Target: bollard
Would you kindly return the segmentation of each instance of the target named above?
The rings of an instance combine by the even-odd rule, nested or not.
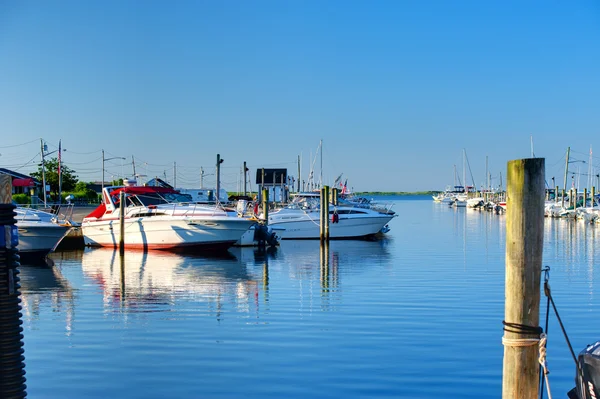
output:
[[[14,211],[16,207],[12,203],[12,178],[5,174],[0,174],[0,377],[0,399],[26,398],[26,385],[24,357],[22,320],[19,277],[18,235]]]
[[[541,158],[508,161],[507,191],[506,246],[505,309],[505,327],[502,342],[504,346],[502,399],[513,399],[537,398],[539,389],[538,343],[541,331],[539,324],[541,268],[542,264],[544,217],[544,199],[545,181],[544,176],[545,160]]]

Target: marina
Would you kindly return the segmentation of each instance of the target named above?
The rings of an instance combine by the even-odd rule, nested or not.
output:
[[[600,296],[595,292],[600,236],[600,157],[593,155],[600,102],[599,6],[596,1],[539,3],[513,1],[457,2],[434,0],[411,2],[184,2],[93,1],[11,2],[1,5],[0,76],[0,301],[0,399],[162,399],[167,398],[354,399],[407,398],[600,399]]]
[[[122,270],[118,251],[92,248],[52,253],[53,266],[23,265],[22,275],[28,390],[32,397],[211,397],[324,398],[343,397],[459,397],[463,398],[500,397],[502,377],[502,328],[504,296],[505,217],[488,212],[442,206],[425,197],[393,197],[394,208],[401,216],[390,221],[391,231],[381,240],[330,241],[327,254],[323,254],[319,240],[283,240],[278,247],[262,252],[257,248],[231,248],[226,255],[214,257],[173,254],[153,251],[126,253]],[[599,326],[593,315],[600,303],[594,289],[598,252],[596,226],[568,220],[545,218],[544,265],[550,265],[552,290],[570,339],[577,351],[596,341]],[[574,366],[555,318],[549,320],[548,361],[553,394],[562,398],[574,385]]]

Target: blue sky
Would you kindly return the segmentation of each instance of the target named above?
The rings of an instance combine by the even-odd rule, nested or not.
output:
[[[229,190],[237,189],[241,165],[246,160],[252,172],[259,167],[286,167],[296,176],[298,155],[302,155],[303,179],[323,138],[323,176],[328,184],[342,172],[354,190],[406,191],[440,189],[453,182],[453,164],[462,172],[462,148],[466,151],[477,185],[485,180],[485,158],[496,181],[510,159],[530,157],[532,136],[536,156],[546,157],[547,177],[562,177],[566,147],[571,146],[573,159],[588,160],[590,146],[597,148],[597,164],[600,169],[600,5],[594,1],[553,2],[531,1],[225,1],[75,1],[31,2],[4,0],[0,4],[0,165],[26,172],[36,169],[41,137],[52,152],[62,138],[63,160],[85,181],[101,179],[101,149],[110,157],[127,157],[127,161],[113,160],[106,162],[106,178],[132,174],[131,156],[136,160],[137,172],[173,178],[173,162],[177,163],[177,185],[198,188],[202,166],[207,184],[213,179],[217,152],[224,158],[222,185]],[[587,172],[588,164],[572,163],[571,168]],[[315,174],[320,175],[318,158]]]

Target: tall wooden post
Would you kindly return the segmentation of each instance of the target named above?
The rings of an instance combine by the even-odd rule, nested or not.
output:
[[[321,188],[320,193],[320,239],[322,242],[325,238],[325,205],[326,201],[325,194],[325,188]]]
[[[562,189],[562,197],[561,195],[562,202],[562,206],[564,209],[565,203],[565,189]]]
[[[556,186],[555,191],[555,203],[558,203],[558,198],[559,198],[558,196],[559,192],[559,188],[560,187]]]
[[[269,204],[269,190],[263,188],[262,191],[262,206],[264,222],[265,226],[269,225],[268,224]]]
[[[125,225],[124,221],[125,211],[125,194],[123,190],[120,193],[119,212],[120,210],[119,219],[120,226],[119,245],[119,250],[121,255],[125,254],[124,253],[125,237]]]
[[[336,188],[332,188],[332,201],[331,201],[334,206],[337,206],[338,204],[338,189]]]
[[[544,175],[545,161],[542,157],[509,161],[507,171],[506,262],[505,293],[505,331],[502,340],[504,347],[503,378],[503,399],[534,399],[538,397],[539,382],[538,344],[539,332],[535,332],[539,325],[540,285],[543,247],[544,203],[545,180]]]
[[[583,208],[586,208],[587,206],[587,188],[584,188],[583,199]]]
[[[591,191],[591,206],[594,207],[595,205],[595,186],[592,186]]]
[[[324,186],[325,194],[325,208],[324,219],[325,225],[324,223],[325,231],[325,240],[328,241],[330,236],[329,210],[330,198],[330,187],[328,186]]]

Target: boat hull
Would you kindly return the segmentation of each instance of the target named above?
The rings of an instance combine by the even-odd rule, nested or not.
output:
[[[329,223],[329,235],[330,239],[360,238],[374,235],[380,233],[389,221],[393,219],[394,215],[382,215],[380,216],[371,216],[356,218],[349,218],[339,217],[339,223]],[[319,213],[315,213],[312,217],[301,220],[274,222],[270,222],[270,226],[281,239],[320,239]]]
[[[207,249],[225,249],[231,246],[240,239],[253,223],[249,220],[239,218],[227,217],[205,219],[190,217],[165,217],[156,216],[144,218],[127,218],[124,222],[124,247],[135,249],[149,249],[168,250],[189,249],[200,247]],[[102,220],[88,221],[84,220],[82,227],[85,245],[96,247],[115,247],[119,246],[120,228],[120,220]]]
[[[19,253],[25,256],[44,256],[53,251],[67,234],[71,227],[50,223],[27,223],[17,222],[19,238],[19,246],[18,244]]]

